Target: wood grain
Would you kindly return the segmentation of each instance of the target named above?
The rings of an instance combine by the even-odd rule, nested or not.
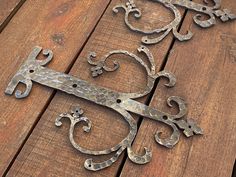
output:
[[[28,0],[0,35],[0,53],[1,63],[0,68],[1,72],[0,97],[1,102],[0,113],[0,176],[5,171],[21,146],[34,124],[38,119],[50,100],[52,95],[53,91],[47,88],[36,85],[33,86],[32,93],[29,97],[23,100],[17,100],[13,97],[5,96],[4,91],[11,78],[30,52],[34,46],[38,45],[43,47],[53,49],[56,60],[53,61],[48,65],[52,68],[65,73],[73,62],[75,57],[78,53],[92,31],[110,0],[99,0],[95,2],[91,0],[82,0],[80,1],[72,0],[49,1],[45,0],[38,1]]]
[[[170,134],[167,128],[153,121],[145,119],[142,123],[133,147],[136,151],[142,153],[144,146],[152,148],[153,154],[153,159],[149,164],[141,166],[134,164],[127,160],[120,176],[167,177],[224,177],[231,177],[236,154],[236,138],[235,134],[236,130],[236,81],[236,72],[235,68],[236,62],[236,22],[222,24],[219,20],[216,25],[217,26],[207,29],[198,28],[194,23],[192,17],[197,13],[188,13],[181,30],[184,33],[188,28],[195,34],[192,40],[184,43],[176,42],[170,53],[165,69],[174,73],[177,78],[177,84],[175,88],[167,90],[163,86],[164,82],[160,82],[152,99],[151,106],[167,111],[174,111],[165,106],[167,98],[174,95],[183,97],[188,103],[189,112],[188,117],[195,119],[204,130],[204,136],[195,136],[188,139],[182,136],[179,143],[171,150],[162,147],[155,143],[154,139],[154,135],[157,130],[164,130],[167,136]],[[236,5],[233,0],[222,1],[222,6],[236,11]],[[202,3],[201,0],[196,2]]]
[[[17,11],[25,1],[26,0],[1,0],[0,3],[0,33],[12,17]]]
[[[76,151],[71,145],[68,138],[68,130],[69,122],[66,122],[64,126],[60,128],[55,127],[54,123],[56,116],[63,112],[68,112],[73,105],[79,105],[85,111],[85,115],[92,120],[92,132],[88,134],[84,134],[79,127],[76,131],[76,137],[79,143],[84,147],[92,149],[104,149],[116,144],[126,136],[128,132],[128,128],[121,116],[114,112],[103,107],[98,106],[84,100],[58,92],[45,112],[18,156],[12,167],[9,171],[8,176],[48,176],[52,175],[59,176],[103,176],[111,177],[117,175],[121,164],[122,158],[110,167],[101,171],[94,173],[86,170],[83,165],[85,160],[92,157],[81,154]],[[90,67],[86,58],[89,51],[93,51],[97,52],[98,59],[111,50],[116,49],[122,49],[136,53],[140,43],[141,35],[128,30],[124,23],[124,14],[121,13],[115,16],[112,11],[113,6],[120,2],[126,1],[113,0],[108,8],[88,42],[72,68],[70,74],[77,76],[92,83],[119,91],[130,92],[143,89],[146,81],[144,70],[138,64],[126,57],[122,56],[113,56],[119,62],[121,66],[118,72],[107,73],[95,79],[91,78]],[[162,22],[164,18],[170,19],[171,13],[161,6],[154,7],[152,2],[148,3],[143,0],[136,2],[141,7],[150,9],[150,12],[145,12],[143,17],[137,25],[149,24],[151,28]],[[173,39],[171,35],[161,44],[156,46],[150,46],[150,49],[153,53],[155,57],[156,67],[158,71],[163,60]],[[95,161],[107,160],[109,157],[96,157]],[[140,100],[144,103],[147,98],[144,98]],[[54,62],[57,62],[58,58],[54,57]]]

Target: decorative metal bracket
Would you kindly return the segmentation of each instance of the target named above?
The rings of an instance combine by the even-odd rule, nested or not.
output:
[[[152,155],[149,149],[145,148],[145,154],[141,156],[135,154],[132,149],[131,145],[137,133],[137,123],[128,112],[130,112],[155,120],[159,121],[169,126],[174,130],[170,137],[164,139],[159,136],[161,132],[156,132],[155,139],[157,143],[166,147],[171,148],[179,141],[180,133],[179,129],[182,129],[184,134],[188,137],[192,136],[195,134],[202,134],[201,128],[196,125],[194,121],[189,119],[187,120],[183,119],[187,112],[186,104],[180,97],[174,96],[168,98],[167,104],[172,107],[172,103],[174,102],[178,105],[179,113],[175,115],[172,115],[150,107],[133,100],[133,99],[145,96],[151,91],[157,78],[164,77],[169,79],[169,83],[166,84],[167,87],[174,87],[176,80],[174,75],[166,71],[155,73],[155,68],[153,56],[147,48],[142,46],[137,50],[145,54],[146,54],[151,66],[150,68],[145,64],[141,58],[133,54],[123,50],[112,51],[99,62],[94,62],[95,53],[90,53],[88,59],[89,63],[96,66],[92,70],[94,76],[101,74],[101,70],[113,71],[118,67],[118,63],[115,61],[115,68],[110,68],[106,66],[105,62],[108,57],[114,54],[122,54],[130,56],[142,65],[146,69],[148,77],[148,81],[145,91],[134,93],[126,93],[118,92],[105,88],[91,84],[86,81],[76,77],[49,69],[44,66],[52,60],[53,54],[51,50],[43,50],[43,55],[48,58],[41,60],[37,60],[37,56],[41,53],[42,47],[35,47],[28,57],[28,58],[11,80],[4,93],[12,95],[15,89],[15,97],[18,98],[23,98],[28,96],[32,88],[32,81],[76,96],[93,102],[100,105],[107,107],[121,114],[129,125],[130,129],[129,133],[122,141],[112,148],[98,151],[89,150],[81,147],[74,141],[73,134],[75,125],[83,120],[88,124],[82,128],[88,133],[91,127],[91,123],[88,118],[82,116],[84,112],[79,108],[74,109],[69,113],[62,114],[56,119],[55,123],[58,127],[62,125],[61,118],[65,117],[70,119],[71,122],[69,134],[69,138],[74,148],[75,148],[82,153],[92,155],[103,155],[115,152],[114,156],[108,160],[103,162],[97,163],[91,159],[87,159],[84,164],[85,168],[89,170],[95,171],[103,169],[113,164],[124,150],[127,148],[129,159],[135,163],[144,164],[150,161]],[[26,84],[26,88],[24,92],[16,90],[16,86],[20,83]]]
[[[216,17],[220,18],[221,22],[225,22],[229,20],[236,20],[236,15],[232,13],[227,9],[220,10],[221,0],[211,0],[216,4],[211,7],[205,5],[199,4],[189,0],[150,0],[152,1],[161,3],[163,5],[174,13],[175,19],[164,27],[152,30],[144,30],[134,27],[129,21],[129,16],[132,15],[137,19],[141,18],[141,12],[139,8],[135,5],[134,0],[128,0],[127,4],[122,4],[116,5],[113,9],[114,13],[118,13],[120,8],[125,10],[125,23],[131,31],[139,32],[146,35],[140,40],[145,44],[155,44],[161,41],[172,31],[173,35],[180,41],[183,41],[191,39],[193,35],[191,31],[186,34],[180,34],[178,31],[178,27],[181,22],[181,15],[180,11],[175,6],[180,6],[201,13],[194,16],[193,19],[195,23],[201,27],[206,28],[210,27],[216,24]],[[202,14],[203,14],[209,17],[207,20],[201,20]],[[155,38],[149,38],[148,34],[149,35],[153,35],[155,34],[159,34],[159,36]],[[207,4],[209,0],[202,0]]]

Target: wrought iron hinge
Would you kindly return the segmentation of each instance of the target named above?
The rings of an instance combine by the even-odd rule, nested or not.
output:
[[[195,23],[201,27],[206,28],[210,27],[216,24],[216,17],[221,18],[219,19],[223,22],[236,19],[236,15],[231,12],[230,10],[226,9],[220,10],[221,0],[213,0],[215,5],[211,7],[188,0],[150,0],[152,1],[160,3],[173,12],[175,16],[175,19],[165,26],[161,28],[159,28],[152,30],[144,30],[134,27],[129,21],[129,16],[132,15],[137,19],[141,18],[141,11],[135,4],[134,0],[128,0],[126,4],[121,4],[117,5],[112,9],[117,14],[120,8],[125,10],[125,23],[131,31],[139,32],[145,35],[141,40],[144,44],[155,44],[161,41],[171,32],[179,41],[183,41],[191,39],[193,35],[191,31],[186,34],[180,34],[178,31],[178,27],[181,22],[181,12],[175,7],[178,6],[183,7],[201,13],[194,16],[193,19]],[[201,20],[202,14],[203,14],[209,17],[207,20]],[[156,34],[160,36],[151,38],[149,36]],[[207,4],[207,0],[202,0]]]
[[[166,84],[167,87],[174,87],[176,80],[174,75],[166,71],[157,72],[156,74],[153,56],[147,48],[142,45],[137,51],[144,53],[150,62],[151,67],[150,68],[145,64],[141,58],[127,51],[122,50],[118,50],[110,52],[101,60],[97,62],[92,61],[95,56],[95,53],[90,53],[88,59],[90,64],[95,65],[92,69],[93,76],[97,76],[102,73],[102,70],[113,71],[119,67],[117,61],[114,68],[110,68],[106,66],[106,59],[110,56],[116,54],[122,54],[127,55],[134,59],[146,69],[148,78],[148,82],[145,91],[134,93],[126,93],[118,92],[102,87],[90,84],[86,81],[76,77],[49,69],[44,66],[53,59],[53,54],[51,50],[43,50],[43,53],[47,58],[43,60],[37,60],[37,56],[41,53],[42,47],[35,47],[28,57],[28,58],[14,76],[6,88],[5,93],[11,95],[15,92],[15,98],[24,98],[28,96],[32,88],[32,83],[36,82],[45,86],[60,90],[62,91],[93,102],[100,105],[107,107],[117,112],[123,116],[125,121],[129,124],[130,132],[122,141],[112,148],[99,151],[92,151],[81,147],[74,141],[73,134],[74,128],[76,124],[82,121],[86,122],[88,126],[84,126],[84,131],[89,132],[91,125],[89,119],[83,116],[83,110],[78,107],[74,109],[69,113],[62,114],[56,119],[55,123],[58,127],[62,125],[61,119],[65,117],[70,119],[71,122],[69,134],[69,138],[74,148],[75,148],[82,153],[92,155],[103,155],[112,153],[116,153],[113,157],[105,161],[97,163],[91,159],[87,159],[84,165],[86,169],[95,171],[103,169],[113,164],[118,158],[123,151],[127,149],[129,159],[135,163],[144,164],[150,161],[152,156],[151,151],[147,148],[145,148],[145,154],[141,156],[134,153],[131,147],[131,145],[137,133],[137,123],[128,112],[130,112],[161,122],[169,126],[174,130],[170,137],[164,139],[159,136],[160,132],[156,132],[155,139],[157,143],[166,147],[171,148],[179,141],[180,133],[179,129],[183,130],[183,133],[188,137],[192,136],[195,134],[202,134],[201,128],[197,126],[193,120],[189,119],[183,119],[187,112],[186,104],[180,97],[174,96],[168,98],[167,103],[169,106],[173,106],[173,102],[177,104],[179,109],[179,113],[175,115],[172,115],[150,107],[133,100],[133,99],[145,96],[150,92],[154,85],[155,80],[160,77],[165,77],[169,79],[169,83]],[[25,84],[26,88],[24,92],[15,89],[19,83]]]

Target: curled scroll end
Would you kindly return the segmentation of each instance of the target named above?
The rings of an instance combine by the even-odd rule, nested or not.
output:
[[[27,79],[19,81],[24,84],[25,84],[26,88],[24,92],[20,91],[21,90],[16,90],[15,95],[15,97],[19,99],[24,98],[28,96],[32,88],[32,81]]]
[[[12,95],[14,92],[15,91],[15,96],[15,97],[19,99],[24,98],[28,96],[32,88],[32,81],[30,79],[26,79],[22,74],[18,74],[14,76],[8,85],[5,91],[5,94],[10,95]],[[16,92],[15,90],[16,88],[19,83],[21,83],[25,85],[26,87],[24,92],[20,91],[21,90],[16,90]]]
[[[44,66],[45,65],[51,61],[53,57],[53,53],[52,51],[48,49],[44,49],[42,52],[42,53],[46,58],[42,60],[37,60],[37,58],[40,53],[42,49],[42,47],[36,46],[33,50],[28,57],[28,60],[35,61],[40,65]]]
[[[115,6],[115,8],[114,6],[112,10],[114,13],[118,13],[119,12],[118,7],[119,6]]]
[[[196,14],[193,18],[194,22],[199,25],[199,26],[203,28],[207,28],[212,26],[216,24],[216,20],[213,14],[207,14],[211,17],[209,19],[205,20],[201,20],[202,16],[202,14]]]
[[[59,127],[62,125],[61,119],[63,118],[59,116],[59,117],[56,118],[55,123],[56,126]]]
[[[165,139],[160,138],[160,136],[162,133],[161,131],[157,131],[155,135],[155,139],[157,143],[168,148],[173,148],[173,146],[177,144],[179,140],[180,134],[178,130],[176,129],[169,138],[163,138]]]
[[[91,126],[83,126],[83,130],[88,133],[90,132],[91,128]]]
[[[94,52],[89,52],[88,57],[87,55],[87,60],[89,64],[94,65],[98,64],[96,63],[98,62],[93,61],[94,58],[96,58],[96,53]]]
[[[21,99],[19,98],[24,98],[25,96],[25,95],[22,91],[18,90],[16,90],[15,93],[15,97]]]
[[[61,114],[56,118],[55,123],[56,126],[59,127],[62,125],[62,121],[61,120],[62,118],[66,118],[70,119],[71,123],[73,120],[73,119],[71,115],[67,113],[63,113]]]
[[[174,36],[180,41],[184,41],[188,40],[192,38],[193,34],[191,31],[187,31],[187,34],[181,34],[176,30],[178,29],[174,28],[173,31]]]
[[[89,53],[88,58],[88,60],[87,58],[89,64],[93,65],[93,67],[91,67],[92,77],[97,77],[101,75],[102,73],[103,75],[104,70],[108,72],[112,72],[117,70],[120,66],[118,62],[117,61],[113,61],[113,66],[111,67],[107,65],[106,60],[109,59],[110,56],[114,54],[114,51],[113,51],[109,53],[105,56],[99,61],[94,61],[92,60],[96,57],[96,53],[92,52]]]
[[[26,92],[19,91],[21,90],[16,90],[15,93],[15,97],[19,99],[27,97],[29,94],[29,92],[25,91]]]
[[[83,130],[88,133],[89,132],[90,132],[92,126],[92,122],[86,117],[81,117],[77,119],[77,122],[81,122],[82,121],[86,123],[88,125],[83,126]]]
[[[114,6],[112,10],[114,13],[118,13],[119,11],[119,9],[123,9],[123,10],[127,11],[127,10],[126,6],[122,5],[123,4],[119,4],[115,6]]]
[[[177,119],[181,118],[185,115],[187,114],[187,107],[185,101],[180,97],[176,96],[172,96],[167,99],[167,103],[169,107],[173,107],[173,106],[172,102],[176,103],[178,107],[179,111],[179,113],[175,115],[171,115],[171,119]]]
[[[211,8],[213,9],[217,9],[221,7],[221,0],[213,0],[214,4],[215,5]],[[208,5],[209,4],[208,0],[203,0],[204,3]]]
[[[112,72],[117,70],[120,66],[118,62],[116,61],[117,60],[113,61],[113,67],[110,67],[108,66],[104,63],[103,69],[108,72]]]
[[[43,66],[47,64],[52,60],[53,56],[53,52],[52,51],[48,49],[44,49],[43,51],[43,55],[48,58],[45,58],[47,59],[41,60],[36,61],[39,62],[41,66],[42,65]]]
[[[169,81],[170,82],[164,85],[167,87],[171,87],[175,86],[176,82],[176,80],[175,75],[170,72],[163,70],[165,71],[162,71],[156,74],[156,78],[163,77],[167,78]]]
[[[131,161],[137,164],[145,164],[151,161],[152,155],[151,149],[150,151],[148,148],[144,147],[145,153],[144,155],[140,156],[141,155],[136,155],[131,148],[130,146],[127,150],[128,152],[128,156]]]
[[[179,107],[184,108],[186,108],[186,104],[184,100],[183,99],[183,98],[176,96],[172,96],[167,99],[167,103],[169,107],[173,107],[172,101],[173,102],[177,103]]]
[[[142,14],[140,10],[139,9],[135,9],[134,12],[134,17],[138,19],[139,18],[141,18]]]

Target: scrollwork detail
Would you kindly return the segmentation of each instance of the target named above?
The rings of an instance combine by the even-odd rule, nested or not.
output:
[[[171,73],[167,71],[161,71],[156,73],[154,59],[152,53],[145,46],[141,46],[138,48],[138,52],[142,52],[147,58],[149,65],[138,56],[125,50],[117,50],[109,52],[101,61],[93,62],[94,53],[90,54],[89,61],[90,64],[95,65],[100,62],[105,62],[111,55],[122,54],[130,57],[139,63],[146,70],[148,81],[145,89],[142,91],[134,93],[129,93],[117,92],[104,87],[94,85],[77,77],[42,67],[51,60],[53,56],[51,50],[44,50],[43,55],[48,58],[44,60],[37,60],[37,57],[43,48],[36,46],[30,54],[28,58],[13,77],[4,92],[11,95],[15,91],[18,84],[22,83],[26,85],[25,91],[23,92],[17,90],[15,93],[16,98],[23,98],[28,96],[34,82],[44,85],[87,100],[99,105],[109,108],[120,114],[127,123],[129,127],[129,132],[125,138],[116,145],[110,148],[102,150],[91,150],[83,147],[75,140],[74,135],[75,128],[79,123],[84,122],[83,130],[87,133],[89,133],[92,127],[90,119],[84,116],[84,111],[79,107],[73,108],[70,112],[61,114],[55,119],[55,125],[59,127],[62,126],[62,119],[70,119],[69,139],[73,147],[80,152],[85,154],[98,156],[101,155],[112,154],[113,156],[107,160],[100,162],[96,162],[91,158],[87,159],[84,164],[86,169],[94,171],[100,170],[110,166],[117,161],[118,158],[124,150],[127,150],[128,156],[133,163],[143,164],[148,163],[151,159],[152,154],[150,150],[144,147],[145,153],[141,155],[136,154],[132,149],[132,143],[136,137],[138,128],[137,123],[129,112],[157,121],[161,122],[172,128],[173,132],[169,137],[163,139],[160,135],[161,131],[158,130],[155,135],[155,139],[158,144],[170,148],[174,146],[179,141],[180,131],[181,129],[187,137],[203,133],[200,127],[191,119],[184,119],[187,113],[186,105],[183,99],[176,96],[172,96],[167,99],[167,104],[171,107],[176,104],[180,112],[174,115],[158,110],[134,100],[133,99],[142,97],[148,94],[154,87],[155,81],[159,78],[167,78],[169,82],[164,85],[167,87],[173,87],[176,82],[175,76]],[[103,68],[106,68],[106,64],[104,64]]]
[[[138,98],[144,96],[149,93],[153,89],[154,85],[156,79],[164,77],[164,78],[168,79],[168,83],[165,84],[166,87],[172,87],[176,84],[176,80],[175,76],[171,72],[165,71],[161,71],[156,73],[155,67],[154,58],[152,54],[148,48],[144,46],[140,46],[137,50],[145,54],[150,65],[149,66],[144,62],[142,58],[134,54],[124,50],[117,50],[111,51],[99,60],[95,62],[91,59],[97,56],[92,52],[90,53],[88,59],[89,64],[102,67],[106,66],[105,61],[112,55],[118,54],[122,54],[128,56],[136,61],[145,68],[148,78],[148,82],[145,90],[137,93],[120,93],[119,99],[120,99],[119,103],[118,103],[120,107],[115,108],[116,111],[129,110],[134,113],[159,121],[165,124],[171,128],[173,132],[169,137],[165,138],[161,138],[161,131],[157,131],[155,135],[155,141],[159,144],[168,148],[171,148],[177,144],[179,140],[180,136],[180,128],[187,137],[193,136],[195,134],[201,134],[203,133],[200,127],[198,127],[194,121],[190,119],[182,119],[187,113],[187,107],[185,101],[181,98],[177,96],[172,96],[167,99],[167,104],[169,107],[173,107],[173,105],[177,105],[179,112],[174,115],[162,112],[144,105],[136,102],[131,99]],[[145,152],[144,155],[138,155],[132,150],[131,146],[132,140],[136,134],[136,129],[137,125],[132,119],[127,112],[122,114],[126,119],[134,133],[129,132],[132,138],[127,138],[122,141],[127,143],[119,143],[114,150],[116,150],[115,156],[105,162],[95,163],[90,159],[86,162],[86,168],[92,170],[96,167],[101,166],[107,167],[116,160],[120,153],[119,154],[121,148],[127,149],[129,159],[133,162],[139,164],[143,164],[147,163],[151,160],[152,154],[150,150],[144,147]],[[115,66],[120,66],[118,62],[114,60]],[[116,71],[118,67],[116,68],[108,71]],[[87,167],[89,163],[90,167]],[[93,70],[91,70],[93,75]]]
[[[28,96],[32,88],[32,85],[31,76],[34,75],[34,74],[37,69],[37,65],[39,65],[43,66],[50,62],[51,61],[53,57],[53,53],[51,50],[47,49],[45,49],[42,51],[42,47],[36,46],[29,55],[28,58],[27,63],[26,61],[22,67],[21,67],[19,72],[13,77],[6,90],[5,93],[10,95],[15,91],[15,97],[21,99],[19,98],[24,98]],[[15,90],[16,88],[19,83],[21,83],[25,85],[25,91]],[[42,53],[46,58],[42,60],[38,60],[37,58],[41,51],[43,52]],[[26,66],[27,64],[31,64],[32,66],[31,68],[27,68]],[[36,65],[33,67],[34,63]]]
[[[206,28],[210,27],[216,24],[216,18],[214,17],[219,17],[223,23],[224,22],[236,19],[236,15],[232,13],[227,9],[220,10],[221,0],[213,0],[215,6],[211,7],[207,6],[208,0],[203,1],[206,5],[196,3],[191,1],[175,0],[152,0],[152,1],[160,3],[174,13],[174,20],[170,22],[170,23],[163,27],[152,30],[146,30],[137,28],[131,24],[128,17],[132,14],[136,19],[141,18],[142,14],[140,9],[136,6],[134,0],[128,0],[126,4],[122,4],[116,5],[113,9],[113,13],[118,13],[120,8],[125,11],[125,15],[124,19],[125,23],[130,30],[144,34],[141,40],[143,44],[154,44],[158,43],[164,39],[171,31],[176,39],[177,38],[180,41],[185,41],[191,39],[193,35],[192,31],[188,31],[187,34],[181,34],[178,32],[178,28],[181,22],[181,12],[175,7],[178,6],[183,7],[200,13],[193,17],[194,22],[201,27]],[[206,15],[210,17],[205,20],[201,20],[202,15]],[[159,34],[159,37],[150,38],[149,35]]]
[[[133,160],[138,158],[138,156],[133,153],[130,148],[133,140],[137,132],[137,125],[136,123],[130,115],[129,113],[121,109],[117,108],[116,107],[116,111],[117,111],[124,116],[125,120],[129,123],[130,127],[130,131],[128,135],[119,143],[113,147],[109,149],[102,150],[98,151],[90,150],[82,147],[77,143],[75,142],[74,137],[74,129],[77,123],[84,122],[86,122],[87,125],[83,127],[83,129],[86,133],[90,132],[91,126],[91,122],[88,118],[83,116],[83,110],[78,106],[74,108],[73,108],[70,113],[63,113],[58,116],[55,121],[55,125],[59,127],[62,125],[61,119],[63,118],[67,118],[70,120],[71,124],[70,123],[69,137],[70,141],[74,148],[78,150],[79,152],[90,155],[103,155],[110,154],[114,152],[115,152],[114,156],[107,160],[102,162],[94,162],[91,158],[86,160],[84,164],[85,168],[89,170],[94,171],[100,170],[110,166],[112,164],[116,161],[122,152],[126,149],[128,150],[128,153],[131,159]],[[151,159],[149,157],[145,157],[150,155],[150,153],[147,149],[147,154],[143,156],[143,158],[147,159]]]

